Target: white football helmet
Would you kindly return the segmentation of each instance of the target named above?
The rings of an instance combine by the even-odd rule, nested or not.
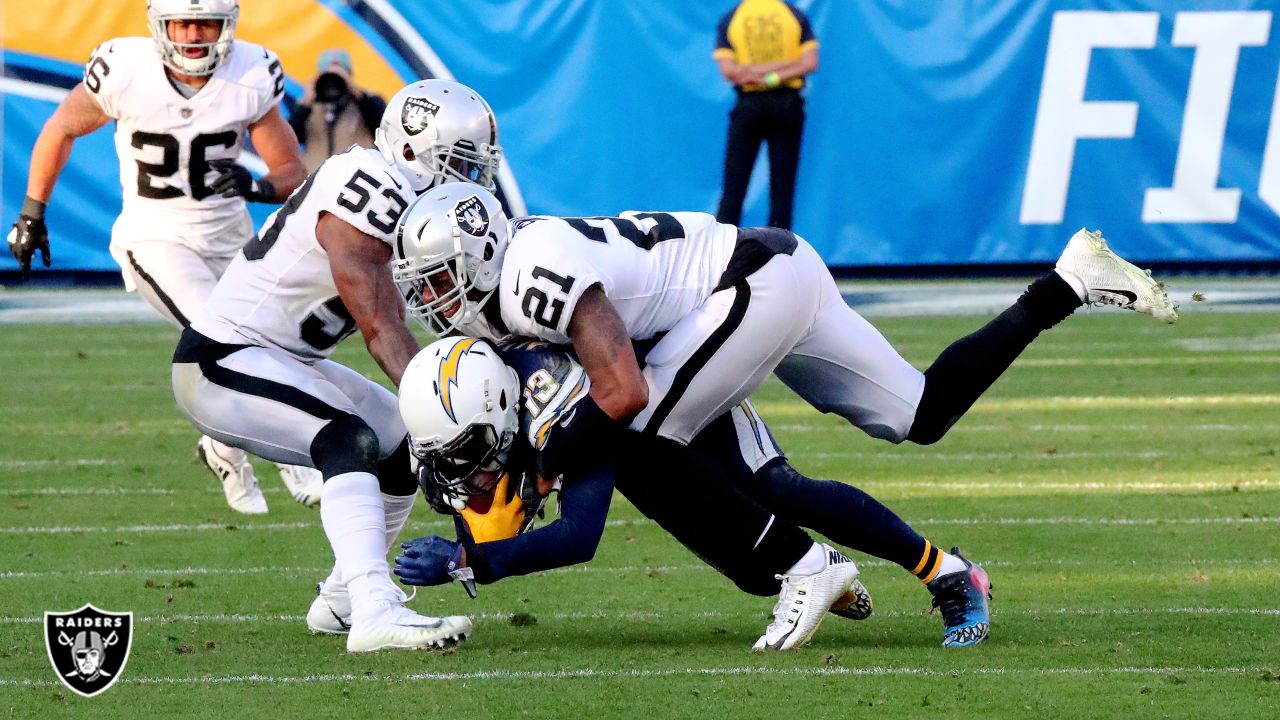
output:
[[[510,235],[509,223],[501,204],[490,192],[475,184],[453,182],[431,189],[416,199],[403,214],[398,223],[393,275],[405,297],[408,313],[434,334],[442,336],[477,319],[482,307],[497,288]]]
[[[503,470],[518,431],[519,381],[515,371],[505,364],[493,347],[485,341],[472,338],[452,337],[433,342],[417,354],[405,369],[399,388],[399,408],[410,437],[412,453],[431,471],[428,477],[441,489],[452,495],[471,495],[489,490],[469,482],[480,472],[495,473]]]
[[[497,121],[487,102],[471,88],[453,81],[429,79],[410,84],[395,94],[388,103],[375,134],[375,144],[387,161],[396,164],[407,177],[416,193],[448,181],[464,181],[478,184],[493,191],[503,151],[498,143]]]
[[[158,52],[164,64],[175,72],[193,76],[204,76],[212,74],[223,59],[231,52],[239,9],[237,0],[148,0],[148,24]],[[171,40],[168,30],[168,21],[178,19],[210,19],[222,21],[222,28],[217,40],[211,43],[182,43]],[[182,51],[188,48],[202,48],[207,51],[202,57],[186,57]]]

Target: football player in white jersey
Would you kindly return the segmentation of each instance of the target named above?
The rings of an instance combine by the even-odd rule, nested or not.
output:
[[[486,102],[470,88],[445,80],[424,80],[405,87],[390,100],[375,136],[376,150],[355,146],[329,159],[296,190],[233,261],[180,341],[174,357],[173,384],[177,404],[198,429],[223,442],[274,461],[315,466],[324,476],[320,517],[335,554],[335,570],[321,585],[306,622],[314,632],[348,633],[347,649],[356,652],[391,647],[427,647],[460,641],[472,631],[466,617],[429,618],[404,608],[405,596],[391,580],[385,554],[410,514],[417,490],[406,432],[393,392],[328,358],[336,344],[359,329],[370,353],[395,385],[420,346],[406,326],[404,302],[390,274],[397,221],[416,194],[445,181],[470,180],[492,187],[501,156],[495,117]]]
[[[457,332],[499,341],[513,335],[571,344],[590,381],[590,390],[548,437],[538,456],[540,475],[548,478],[605,462],[627,428],[656,437],[667,465],[697,465],[688,443],[713,420],[745,400],[772,372],[816,409],[839,414],[871,436],[893,442],[936,443],[1035,338],[1087,303],[1117,305],[1172,323],[1178,316],[1162,287],[1149,275],[1112,253],[1099,233],[1080,230],[1068,243],[1054,271],[1034,281],[1015,303],[978,331],[951,344],[924,373],[909,365],[874,327],[847,305],[818,253],[802,237],[777,228],[736,228],[701,213],[627,212],[618,217],[526,217],[507,222],[495,198],[481,189],[445,186],[424,194],[402,218],[397,244],[396,277],[405,291],[409,313],[439,335]],[[947,566],[963,574],[965,561],[946,552],[933,557],[946,574],[934,578],[956,594],[978,599],[963,575],[951,579]],[[639,363],[633,341],[657,340]],[[968,606],[952,608],[956,617],[969,614]]]
[[[19,218],[8,236],[10,248],[26,274],[37,248],[46,267],[51,264],[44,210],[75,140],[115,120],[115,143],[120,162],[124,206],[112,229],[111,253],[122,268],[126,290],[137,291],[166,321],[183,328],[190,322],[231,259],[253,233],[245,201],[279,203],[302,182],[305,172],[296,138],[277,107],[284,91],[284,74],[278,57],[261,46],[233,39],[239,9],[236,0],[149,0],[148,19],[152,37],[123,37],[101,43],[86,66],[84,80],[73,88],[43,128],[32,151],[27,196]],[[245,453],[206,436],[197,443],[197,453],[221,481],[228,505],[242,513],[265,513],[268,508]],[[280,475],[296,500],[311,507],[319,502],[320,476],[309,468],[280,465]],[[270,172],[256,180],[238,161],[247,131]]]

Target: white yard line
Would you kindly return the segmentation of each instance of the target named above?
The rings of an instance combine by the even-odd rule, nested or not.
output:
[[[52,488],[32,488],[12,490],[0,490],[1,497],[48,496],[88,496],[111,495],[167,495],[176,494],[177,490],[154,487],[139,487],[135,488],[113,487],[94,488],[90,487],[68,487]],[[210,488],[211,491],[222,492],[217,488]]]
[[[265,574],[286,577],[327,574],[331,568],[324,566],[216,567],[185,566],[164,568],[152,567],[123,567],[81,570],[15,571],[0,572],[0,580],[124,576],[231,576]],[[1136,559],[1113,560],[1058,558],[1035,558],[1024,560],[981,559],[981,565],[990,568],[1084,567],[1092,568],[1115,567],[1138,567],[1144,563]],[[645,565],[607,566],[586,564],[546,571],[552,573],[622,573],[712,571],[711,567],[698,563],[659,566]],[[1170,568],[1194,569],[1208,567],[1267,567],[1280,563],[1280,559],[1268,557],[1254,558],[1224,558],[1178,559],[1165,561],[1163,573]],[[876,559],[858,560],[859,568],[883,568],[896,567],[892,562]]]
[[[281,676],[259,674],[186,677],[123,677],[119,682],[123,684],[152,685],[200,685],[255,684],[280,685],[367,682],[395,683],[400,682],[446,682],[496,680],[500,681],[608,678],[661,678],[682,676],[705,677],[750,676],[877,676],[881,677],[1030,676],[1105,676],[1251,675],[1264,673],[1265,667],[1174,667],[1056,668],[1010,667],[937,669],[933,668],[872,666],[851,668],[841,667],[794,668],[746,667],[603,670],[590,668],[549,671],[527,671],[497,670],[453,673],[429,672],[400,675],[328,674]],[[55,680],[0,678],[0,686],[56,687],[61,684]]]
[[[967,431],[980,432],[1022,433],[1027,432],[1057,432],[1066,433],[1106,431],[1110,432],[1226,432],[1239,433],[1280,431],[1280,424],[1271,423],[1243,424],[1215,423],[1187,424],[1169,424],[1165,423],[1104,425],[1096,424],[1046,424],[1002,423],[968,424],[962,422],[950,430],[950,434]],[[807,433],[812,432],[829,433],[843,431],[843,426],[836,424],[830,425],[788,423],[768,425],[771,430],[783,432]]]
[[[0,460],[0,469],[13,468],[26,468],[78,466],[103,466],[124,464],[122,460],[114,459],[86,458],[66,459]]]
[[[1280,517],[1202,517],[1180,518],[1122,518],[1032,517],[1028,518],[933,518],[908,520],[915,525],[962,525],[1036,526],[1055,525],[1104,526],[1203,525],[1270,524],[1280,523]],[[0,534],[139,533],[173,532],[290,530],[320,527],[318,519],[313,522],[294,522],[237,524],[233,522],[222,523],[174,524],[165,525],[92,526],[0,527]],[[607,520],[607,527],[644,526],[654,525],[653,521],[645,518]],[[452,527],[448,522],[411,523],[410,531]]]
[[[1079,615],[1091,617],[1185,615],[1280,617],[1280,608],[1183,607],[1155,608],[999,608],[994,611],[997,616],[1035,617]],[[490,610],[467,615],[475,621],[506,623],[515,615],[530,614],[537,618],[561,621],[582,621],[649,620],[703,618],[726,618],[750,620],[753,616],[750,612],[737,613],[714,610],[687,612],[639,611],[580,611],[543,613],[524,610],[502,611]],[[304,614],[179,614],[135,617],[136,622],[147,624],[199,623],[234,624],[273,623],[301,623],[306,619]],[[875,610],[873,618],[915,618],[928,617],[927,607],[919,610]],[[11,617],[0,617],[0,625],[29,625],[43,623],[43,617]]]

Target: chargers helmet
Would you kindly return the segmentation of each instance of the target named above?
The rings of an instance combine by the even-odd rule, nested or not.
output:
[[[456,82],[438,79],[429,79],[413,83],[401,89],[389,101],[375,134],[375,144],[386,160],[396,165],[405,174],[414,190],[420,193],[429,188],[450,181],[464,181],[478,184],[492,191],[502,155],[495,116],[487,102],[471,88]]]
[[[488,191],[472,183],[447,183],[430,190],[415,200],[399,219],[392,274],[405,296],[408,313],[435,335],[442,336],[477,319],[484,304],[498,287],[504,257],[510,237],[509,223],[500,202]]]
[[[190,76],[204,76],[212,74],[224,58],[231,52],[239,9],[237,0],[148,0],[147,16],[149,28],[162,62],[173,71]],[[170,39],[167,21],[179,19],[221,20],[222,28],[217,40],[211,43],[183,43]],[[202,57],[187,57],[182,51],[187,48],[203,48],[207,51]]]
[[[455,337],[434,341],[416,355],[406,368],[399,387],[399,408],[410,437],[411,450],[428,472],[418,474],[425,493],[444,492],[455,496],[482,494],[492,489],[474,482],[480,472],[497,473],[504,469],[519,428],[518,411],[520,392],[518,377],[487,341],[472,338]]]

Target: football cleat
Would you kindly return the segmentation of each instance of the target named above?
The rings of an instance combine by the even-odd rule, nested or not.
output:
[[[430,617],[421,615],[394,601],[379,602],[379,611],[367,619],[353,624],[347,636],[347,651],[353,653],[395,648],[414,649],[441,649],[458,645],[469,637],[473,629],[472,622],[466,616]]]
[[[1150,271],[1145,271],[1126,261],[1109,249],[1100,231],[1091,232],[1082,228],[1070,239],[1056,265],[1058,270],[1078,278],[1086,288],[1085,302],[1094,306],[1109,305],[1145,313],[1171,324],[1178,319],[1177,306],[1171,302],[1162,285],[1152,278]]]
[[[268,512],[268,507],[246,453],[241,450],[219,443],[207,436],[202,436],[196,445],[197,456],[214,474],[221,482],[227,504],[235,511],[247,514],[264,514]]]
[[[822,545],[827,560],[826,567],[817,573],[801,576],[777,576],[782,582],[780,597],[773,611],[774,618],[753,647],[753,651],[787,650],[800,647],[809,641],[832,606],[848,592],[857,578],[858,570],[854,562],[828,545]]]
[[[860,580],[855,579],[847,592],[836,601],[830,609],[831,613],[844,618],[854,620],[864,620],[870,617],[873,611],[873,602],[868,590]]]
[[[317,594],[310,607],[306,616],[307,627],[314,634],[346,634],[350,631],[352,610],[350,596],[345,586],[326,588],[326,583],[322,582],[316,585]]]
[[[952,548],[950,553],[965,563],[966,569],[937,577],[926,585],[933,598],[932,606],[941,610],[945,631],[942,647],[965,647],[975,645],[986,639],[989,631],[991,586],[988,574],[981,566],[976,565],[964,558],[958,548]]]
[[[314,508],[319,506],[323,484],[323,477],[320,471],[309,467],[294,465],[278,464],[279,476],[296,502],[310,508]]]

